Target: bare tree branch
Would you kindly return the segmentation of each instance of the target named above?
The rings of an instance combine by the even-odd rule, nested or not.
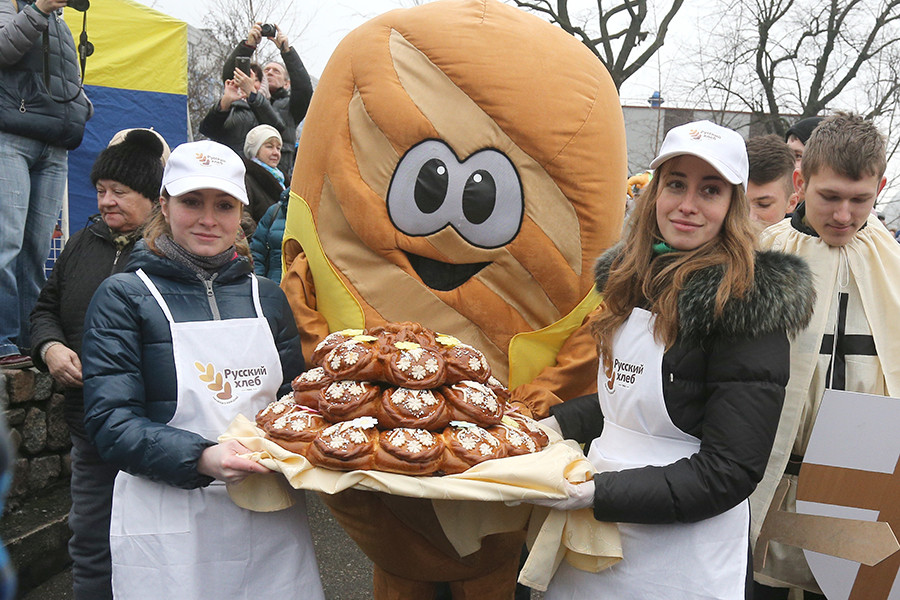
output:
[[[730,18],[735,25],[709,45],[715,49],[700,85],[719,90],[732,103],[729,108],[753,112],[755,121],[763,123],[768,131],[783,134],[789,124],[783,115],[792,114],[811,116],[831,108],[851,106],[861,81],[878,81],[869,90],[866,109],[859,111],[875,118],[892,114],[898,110],[898,80],[882,66],[885,60],[895,63],[900,47],[900,0],[734,0],[722,13],[724,19]],[[740,82],[741,90],[723,90],[725,86]],[[734,73],[736,77],[722,82],[722,73]]]
[[[664,44],[672,20],[681,8],[685,0],[670,0],[665,3],[660,2],[652,3],[648,0],[621,0],[604,11],[602,0],[596,0],[596,9],[590,11],[590,18],[585,18],[583,27],[571,13],[568,0],[511,0],[516,6],[545,17],[552,23],[579,39],[608,69],[617,89],[649,61]],[[655,5],[666,4],[668,8],[655,28],[648,27],[652,22],[650,9]],[[650,39],[649,43],[636,57],[633,53]]]

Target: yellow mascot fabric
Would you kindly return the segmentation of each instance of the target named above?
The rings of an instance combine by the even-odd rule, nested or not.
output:
[[[512,389],[512,399],[541,419],[551,405],[596,390],[597,354],[584,320],[600,303],[593,289],[592,261],[618,238],[623,218],[622,183],[626,178],[625,129],[615,87],[600,61],[571,36],[532,15],[493,0],[445,0],[382,15],[350,33],[333,53],[314,94],[299,146],[284,239],[284,287],[301,333],[305,358],[330,331],[376,326],[387,321],[415,321],[479,348],[488,357],[495,375]],[[454,598],[511,597],[523,533],[485,537],[480,551],[462,558],[454,555],[427,501],[402,499],[366,492],[350,491],[324,498],[343,526],[376,564],[376,597],[427,597],[427,581],[453,581]]]

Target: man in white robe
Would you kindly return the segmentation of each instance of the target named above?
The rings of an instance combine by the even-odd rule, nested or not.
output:
[[[756,540],[778,483],[784,476],[791,484],[783,506],[771,508],[795,512],[797,475],[825,388],[900,397],[900,338],[892,333],[889,323],[900,314],[900,246],[873,213],[876,198],[885,185],[885,141],[874,125],[855,115],[839,113],[819,123],[806,145],[801,168],[794,171],[794,184],[801,202],[792,216],[762,232],[760,246],[799,255],[808,261],[814,276],[817,296],[814,315],[807,329],[799,334],[791,346],[791,376],[775,444],[765,476],[750,501],[753,509],[752,537]],[[807,565],[801,549],[772,542],[760,541],[754,552],[767,551],[765,568],[755,574],[757,599],[788,598],[787,588],[793,589],[791,598],[824,598]]]

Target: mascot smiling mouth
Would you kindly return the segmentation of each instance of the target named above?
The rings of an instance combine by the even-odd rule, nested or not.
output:
[[[485,262],[462,264],[454,264],[442,262],[407,252],[404,252],[409,261],[412,268],[419,276],[427,287],[440,291],[451,291],[459,287],[491,263]]]

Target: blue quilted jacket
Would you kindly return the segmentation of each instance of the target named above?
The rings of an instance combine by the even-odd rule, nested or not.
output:
[[[166,425],[176,411],[176,376],[170,328],[163,312],[135,271],[141,268],[149,275],[166,301],[176,322],[210,320],[214,319],[213,304],[223,319],[255,317],[251,293],[250,264],[244,259],[234,260],[220,269],[213,281],[212,295],[208,296],[204,282],[186,268],[149,251],[143,242],[139,242],[124,273],[111,276],[100,285],[87,311],[82,350],[86,431],[106,461],[129,473],[187,489],[208,485],[212,480],[196,471],[202,451],[216,442],[193,433]],[[260,302],[272,332],[282,363],[282,385],[278,395],[289,392],[291,380],[304,369],[299,337],[288,302],[280,288],[271,281],[259,279]]]
[[[278,202],[269,207],[259,222],[250,243],[250,247],[254,262],[254,270],[256,274],[280,283],[282,275],[282,241],[284,233],[289,195],[289,190],[285,190]]]

